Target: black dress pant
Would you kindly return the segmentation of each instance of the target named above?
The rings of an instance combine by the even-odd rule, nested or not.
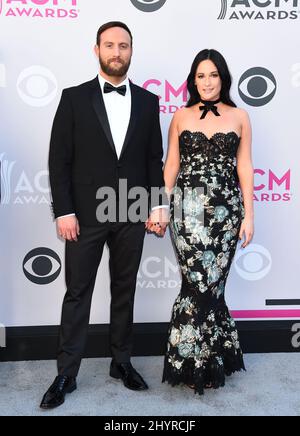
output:
[[[130,362],[133,343],[133,322],[134,300],[138,272],[142,255],[145,233],[144,223],[108,223],[93,227],[82,227],[78,242],[66,242],[66,276],[67,292],[65,296],[63,305],[58,358],[58,374],[76,378],[85,351],[90,315],[92,297],[98,268],[101,261],[104,246],[107,241],[110,255],[111,298],[110,341],[112,357],[118,363]]]

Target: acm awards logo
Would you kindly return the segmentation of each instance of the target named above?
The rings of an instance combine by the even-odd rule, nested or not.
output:
[[[73,19],[78,17],[79,13],[79,9],[77,8],[79,0],[0,0],[0,15],[3,15],[7,17],[21,17],[40,18],[51,19],[55,18],[58,19],[69,18]]]
[[[300,5],[300,0],[221,0],[221,10],[218,19],[221,20],[264,20],[275,21],[273,20],[283,21],[287,19],[294,20],[298,19],[300,15],[299,7]]]
[[[16,165],[18,161],[10,161],[5,158],[6,154],[4,153],[0,153],[0,203],[7,206],[11,204],[16,205],[45,205],[50,206],[49,172],[46,170],[41,170],[31,177],[23,170],[18,170]]]
[[[181,284],[177,263],[167,257],[154,256],[150,256],[145,258],[142,262],[138,273],[137,286],[140,289],[147,290],[151,289],[152,290],[164,289],[168,290],[179,289]]]
[[[162,8],[165,4],[167,0],[130,0],[133,5],[138,9],[143,12],[154,12]]]
[[[254,171],[255,177],[254,197],[254,201],[264,203],[277,202],[290,202],[292,197],[291,188],[291,169],[286,170],[282,171],[269,169],[256,168]]]
[[[175,83],[169,80],[149,79],[142,86],[143,88],[152,92],[158,96],[160,100],[160,113],[166,115],[174,114],[178,110],[186,106],[188,99],[188,95],[187,82],[185,81],[182,83]]]

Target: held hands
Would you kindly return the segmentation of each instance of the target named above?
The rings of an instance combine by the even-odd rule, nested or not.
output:
[[[78,237],[80,234],[80,227],[77,218],[74,216],[67,216],[69,217],[65,217],[59,218],[57,220],[57,231],[59,236],[68,241],[72,242],[76,242],[78,241]]]
[[[153,211],[148,219],[145,224],[145,228],[149,233],[153,233],[160,237],[164,237],[169,223],[169,210],[165,208],[161,208]]]
[[[242,240],[244,235],[244,243],[242,244],[242,248],[246,248],[251,242],[253,238],[254,234],[254,222],[253,218],[248,218],[246,217],[243,221],[241,227],[239,237],[240,240]]]

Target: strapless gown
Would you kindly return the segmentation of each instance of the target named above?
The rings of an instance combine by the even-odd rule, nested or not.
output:
[[[225,286],[238,243],[241,223],[244,217],[244,210],[237,172],[237,153],[240,142],[239,136],[234,132],[225,133],[217,132],[210,139],[203,132],[193,132],[186,130],[180,136],[180,145],[181,167],[171,204],[171,217],[170,228],[182,275],[182,288],[173,308],[164,367],[163,382],[167,382],[174,386],[183,383],[194,387],[196,393],[203,394],[205,387],[219,388],[225,385],[225,377],[245,368],[236,325],[230,314],[225,301]]]

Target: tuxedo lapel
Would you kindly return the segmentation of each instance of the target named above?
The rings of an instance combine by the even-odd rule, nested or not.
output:
[[[93,84],[92,97],[92,104],[102,128],[104,131],[108,141],[115,154],[116,151],[111,131],[106,110],[102,94],[101,88],[97,77],[92,83]]]
[[[104,131],[108,141],[111,147],[115,154],[117,154],[114,142],[112,135],[106,110],[100,85],[97,77],[94,81],[91,82],[92,86],[92,104],[97,116],[101,126]],[[139,116],[140,112],[140,102],[137,90],[135,86],[130,81],[131,97],[132,101],[131,108],[131,113],[130,120],[127,132],[121,152],[120,160],[127,148],[138,121]]]
[[[136,89],[135,85],[133,85],[130,81],[131,96],[132,100],[131,109],[131,115],[129,125],[125,139],[121,153],[120,158],[121,159],[127,148],[130,141],[131,137],[135,130],[135,128],[137,124],[140,112],[140,101]]]

